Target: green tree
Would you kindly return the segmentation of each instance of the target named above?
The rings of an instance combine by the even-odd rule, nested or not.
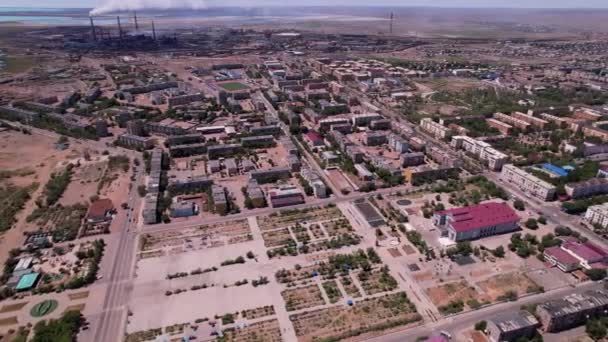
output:
[[[515,200],[513,203],[514,208],[518,210],[519,211],[523,211],[525,210],[525,206],[524,202],[518,199],[519,200]]]
[[[586,332],[589,336],[591,338],[596,341],[597,341],[607,336],[608,331],[603,321],[599,319],[592,319],[587,321],[586,328]]]
[[[487,326],[487,322],[484,320],[480,321],[475,324],[475,330],[481,331],[485,331],[485,330]]]

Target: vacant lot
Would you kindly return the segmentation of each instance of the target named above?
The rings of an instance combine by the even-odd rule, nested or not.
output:
[[[429,288],[426,291],[434,305],[436,305],[439,310],[445,314],[455,313],[464,310],[465,305],[470,307],[475,301],[479,303],[485,302],[488,298],[484,295],[480,294],[471,286],[465,280],[445,284],[440,286]]]
[[[502,274],[494,276],[484,281],[478,283],[478,286],[483,289],[492,301],[509,299],[513,299],[527,293],[537,292],[541,290],[537,284],[535,283],[523,273],[513,272],[512,273]]]

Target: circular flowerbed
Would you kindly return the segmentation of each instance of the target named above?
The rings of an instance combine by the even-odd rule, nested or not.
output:
[[[51,313],[52,312],[57,308],[58,304],[59,303],[55,300],[45,300],[41,302],[40,302],[33,306],[31,310],[30,311],[30,315],[34,317],[41,317]]]

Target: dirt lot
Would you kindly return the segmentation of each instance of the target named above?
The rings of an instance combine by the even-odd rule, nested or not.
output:
[[[468,300],[475,299],[481,302],[486,299],[485,295],[479,294],[474,287],[470,286],[466,281],[462,280],[463,281],[449,283],[427,289],[426,291],[432,302],[438,307],[446,305],[453,301],[462,300],[465,304]]]
[[[487,295],[493,302],[506,293],[511,291],[520,296],[527,293],[539,291],[537,283],[535,283],[523,273],[515,272],[511,273],[497,275],[476,284],[485,291]]]

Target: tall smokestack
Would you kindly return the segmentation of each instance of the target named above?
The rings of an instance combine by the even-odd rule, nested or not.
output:
[[[122,39],[122,30],[120,18],[121,17],[117,16],[117,22],[118,26],[119,34],[120,39]]]
[[[394,15],[392,11],[390,14],[390,18],[389,31],[392,36],[393,33],[393,23]]]
[[[156,42],[157,37],[156,36],[156,34],[154,20],[152,20],[152,26],[153,38]]]
[[[96,30],[94,25],[93,18],[94,17],[90,16],[90,23],[92,32],[93,40],[96,41],[97,41],[97,39]]]
[[[134,14],[135,28],[137,32],[139,30],[138,21],[137,15],[136,11],[134,11]]]

